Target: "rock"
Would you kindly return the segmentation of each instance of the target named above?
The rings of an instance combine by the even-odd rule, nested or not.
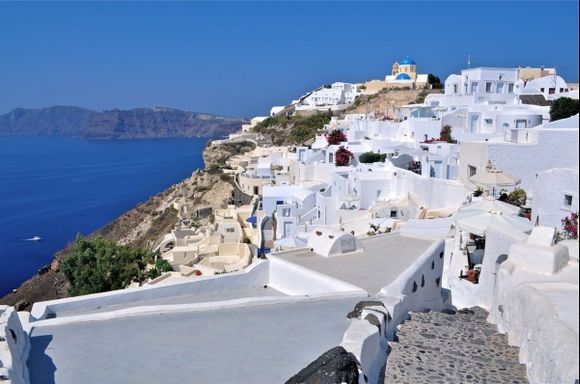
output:
[[[347,318],[360,318],[362,312],[365,308],[369,307],[373,307],[380,306],[384,308],[385,307],[383,303],[384,302],[378,301],[369,300],[367,301],[362,301],[356,304],[354,310],[350,312],[347,316]]]
[[[359,363],[353,354],[348,352],[342,347],[335,347],[324,353],[317,359],[286,382],[288,384],[359,384]]]
[[[369,323],[374,325],[378,327],[380,330],[381,324],[378,318],[373,314],[367,314],[365,318]]]
[[[19,300],[14,306],[14,307],[16,311],[20,311],[24,310],[29,306],[29,302],[25,300]]]

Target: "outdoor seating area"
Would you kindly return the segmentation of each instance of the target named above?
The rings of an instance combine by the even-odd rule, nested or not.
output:
[[[479,284],[479,276],[481,272],[481,268],[485,251],[485,237],[471,234],[470,239],[466,242],[464,250],[467,257],[467,263],[465,275],[462,270],[459,279],[466,279],[474,284]]]

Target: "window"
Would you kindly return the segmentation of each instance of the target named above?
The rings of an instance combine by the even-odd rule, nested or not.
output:
[[[454,84],[453,87],[453,92],[455,95],[458,91],[458,84]]]
[[[498,83],[497,84],[496,89],[496,93],[501,94],[503,93],[504,89],[504,83],[502,82]]]
[[[283,208],[282,213],[283,217],[290,217],[291,209],[289,208]]]
[[[564,205],[567,209],[568,208],[572,207],[573,203],[573,195],[569,194],[565,194],[564,197]]]
[[[477,172],[477,168],[471,165],[468,165],[468,177],[473,177]]]
[[[551,94],[555,94],[556,89],[554,88],[549,88],[549,89],[548,93]]]
[[[488,125],[492,125],[493,123],[493,119],[490,119],[488,118],[484,120],[485,124]]]
[[[478,93],[478,86],[479,86],[478,82],[472,82],[471,85],[471,93]]]
[[[229,233],[234,233],[235,231],[235,229],[233,228],[226,228],[226,232]]]
[[[543,94],[545,92],[545,88],[541,87],[543,88],[540,88],[540,90]]]
[[[508,88],[508,93],[513,93],[514,91],[514,83],[509,83]]]
[[[560,91],[558,92],[563,93],[564,92],[564,88],[560,88]]]
[[[527,120],[523,119],[519,119],[515,121],[516,125],[516,128],[527,128]]]
[[[397,210],[391,210],[390,215],[391,218],[397,218]]]
[[[492,86],[492,82],[486,82],[486,93],[491,93]]]

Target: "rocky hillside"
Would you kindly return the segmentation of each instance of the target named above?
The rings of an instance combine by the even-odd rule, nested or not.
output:
[[[343,114],[350,113],[373,113],[378,117],[383,117],[396,118],[395,113],[397,108],[404,105],[423,102],[426,96],[432,93],[443,93],[441,89],[426,90],[408,89],[385,89],[375,94],[359,96],[353,105],[343,112]]]
[[[441,93],[442,90],[385,89],[375,94],[359,96],[353,105],[341,112],[306,112],[295,113],[293,107],[286,108],[277,115],[270,117],[259,124],[254,128],[254,132],[262,135],[276,145],[299,145],[310,142],[315,136],[330,120],[333,115],[343,117],[347,114],[373,114],[378,118],[395,118],[397,108],[403,105],[414,103],[422,103],[427,95],[431,93]]]
[[[112,109],[108,111],[98,112],[77,107],[58,106],[39,109],[26,109],[18,108],[0,116],[0,136],[30,136],[34,135],[55,136],[68,136],[93,139],[115,139],[193,137],[220,138],[239,130],[243,120],[202,113],[198,113],[166,108],[141,108],[129,110]]]

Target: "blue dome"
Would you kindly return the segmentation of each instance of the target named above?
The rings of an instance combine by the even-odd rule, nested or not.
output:
[[[414,60],[413,60],[408,56],[407,56],[398,64],[403,65],[414,65],[416,64]]]
[[[404,73],[401,73],[396,76],[396,80],[411,80],[411,78],[408,74]]]

